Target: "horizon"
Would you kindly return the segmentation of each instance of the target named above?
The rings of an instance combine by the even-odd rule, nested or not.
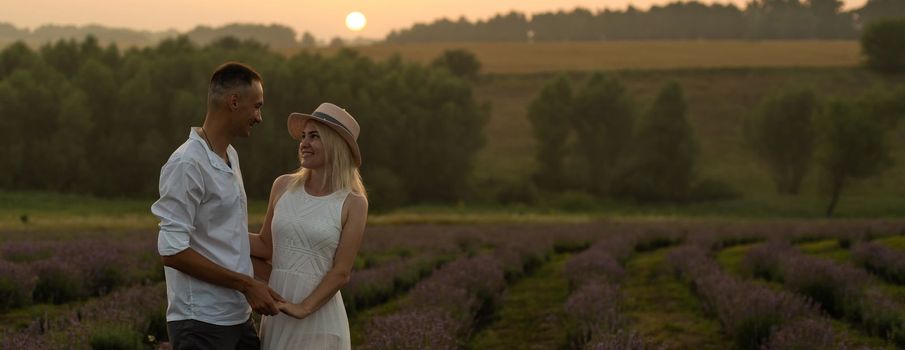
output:
[[[462,1],[436,0],[429,9],[419,7],[420,3],[412,0],[394,0],[395,6],[387,6],[385,1],[380,3],[340,0],[325,4],[307,1],[293,2],[284,0],[267,2],[249,10],[235,11],[236,7],[249,5],[236,0],[213,1],[209,0],[194,1],[187,5],[175,0],[150,1],[140,0],[128,3],[99,0],[85,0],[77,3],[57,0],[34,0],[27,3],[2,0],[5,13],[0,15],[0,21],[31,31],[45,25],[74,26],[98,25],[110,28],[122,28],[140,31],[162,32],[172,30],[185,33],[199,26],[218,27],[234,23],[272,25],[283,25],[293,29],[299,36],[308,31],[319,40],[326,41],[336,37],[347,39],[357,38],[383,40],[391,31],[409,28],[418,23],[429,23],[444,18],[455,20],[463,16],[472,22],[515,11],[529,15],[545,12],[570,11],[580,7],[596,12],[606,9],[625,10],[629,4],[645,11],[654,5],[665,5],[676,0],[642,0],[638,1],[618,0],[591,1],[585,0],[555,1],[524,1],[506,0],[491,2],[468,0]],[[345,16],[352,11],[361,11],[367,18],[367,24],[362,31],[351,31],[345,27]],[[720,3],[745,8],[747,0],[698,1],[707,4]],[[845,10],[861,7],[868,0],[843,0]],[[34,10],[38,8],[55,10],[52,12]],[[174,14],[172,9],[177,7],[182,11]]]

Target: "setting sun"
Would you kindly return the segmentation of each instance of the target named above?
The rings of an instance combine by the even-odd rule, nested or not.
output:
[[[345,20],[347,28],[352,31],[360,31],[366,26],[367,22],[366,18],[363,13],[356,11],[348,14]]]

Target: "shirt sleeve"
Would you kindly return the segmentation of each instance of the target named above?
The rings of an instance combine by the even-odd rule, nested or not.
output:
[[[167,164],[161,169],[159,187],[160,199],[153,204],[151,210],[153,214],[159,218],[158,251],[161,256],[167,256],[174,255],[190,247],[190,234],[195,231],[194,220],[204,194],[203,178],[198,166],[189,162],[181,161]]]

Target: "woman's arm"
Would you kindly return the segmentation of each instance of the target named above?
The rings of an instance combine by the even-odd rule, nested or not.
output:
[[[290,175],[282,175],[274,181],[270,195],[270,198],[263,225],[259,234],[249,233],[249,238],[251,251],[251,255],[256,271],[256,277],[258,274],[258,267],[272,258],[272,236],[271,227],[276,203],[285,191],[291,178]]]
[[[355,194],[350,194],[344,206],[343,222],[340,240],[335,254],[333,267],[327,272],[321,281],[311,294],[298,304],[286,303],[279,303],[280,310],[295,318],[304,318],[318,309],[328,301],[344,286],[349,282],[355,259],[361,244],[366,223],[368,206],[366,198]]]

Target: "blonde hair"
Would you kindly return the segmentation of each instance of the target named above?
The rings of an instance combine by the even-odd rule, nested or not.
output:
[[[335,191],[344,189],[361,196],[368,197],[359,171],[349,146],[345,141],[336,131],[320,122],[308,119],[313,124],[324,146],[326,153],[326,164],[329,176],[325,176],[320,188],[329,188]],[[307,181],[311,170],[301,166],[292,176],[289,189],[294,189]],[[299,151],[299,161],[301,165],[301,155]]]

